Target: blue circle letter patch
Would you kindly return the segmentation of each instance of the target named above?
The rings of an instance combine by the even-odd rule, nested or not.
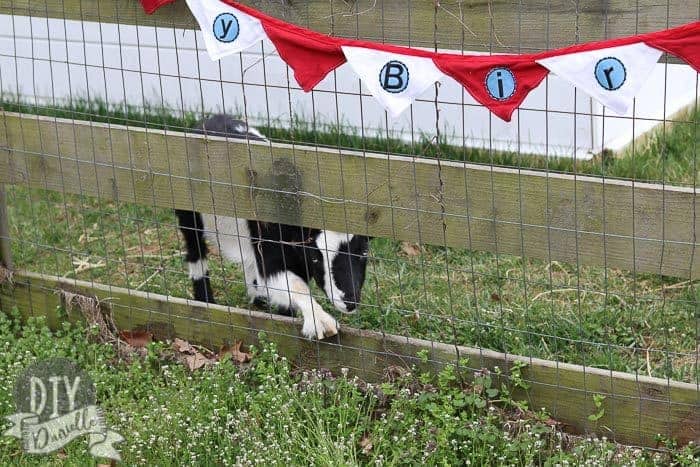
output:
[[[508,68],[498,67],[499,68],[494,68],[487,74],[485,82],[487,90],[491,97],[497,100],[506,100],[514,95],[516,88],[516,81],[514,75]]]
[[[218,15],[214,21],[213,28],[213,33],[217,40],[221,42],[228,43],[232,42],[239,36],[239,23],[236,17],[230,13],[223,13]]]
[[[599,85],[605,89],[611,91],[617,90],[623,85],[626,80],[626,69],[623,63],[619,59],[612,57],[607,57],[598,61],[595,68],[595,77]]]
[[[409,72],[407,66],[403,63],[397,60],[393,60],[386,63],[382,68],[379,75],[380,85],[386,91],[392,93],[399,93],[403,91],[407,88],[409,81]]]

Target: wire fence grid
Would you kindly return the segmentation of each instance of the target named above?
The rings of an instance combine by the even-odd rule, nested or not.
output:
[[[456,84],[437,85],[400,118],[392,121],[348,69],[336,70],[308,95],[299,88],[270,43],[214,63],[208,58],[201,35],[185,17],[144,17],[137,2],[100,13],[112,3],[46,2],[44,14],[20,1],[2,0],[0,23],[0,144],[4,170],[26,177],[14,185],[5,176],[8,231],[0,233],[10,246],[12,268],[72,280],[118,288],[170,297],[191,298],[191,286],[173,208],[188,208],[220,215],[246,217],[260,200],[262,220],[313,219],[314,227],[372,235],[366,279],[357,313],[339,314],[316,286],[313,297],[346,328],[359,328],[391,335],[551,361],[555,368],[569,364],[659,378],[700,387],[700,292],[697,281],[698,182],[698,74],[665,56],[652,75],[649,93],[639,97],[630,116],[617,117],[552,75],[527,99],[510,125],[498,120]],[[327,15],[319,16],[319,3],[258,2],[256,6],[313,29],[324,23],[328,33],[437,49],[526,52],[619,35],[653,30],[699,19],[700,3],[670,1],[592,12],[587,2],[535,2],[543,13],[534,33],[528,2],[500,2],[489,15],[479,16],[463,2],[436,2],[431,19],[434,37],[411,33],[427,8],[411,1],[398,2],[405,12],[396,18],[396,5],[377,0],[369,2],[326,2]],[[211,242],[210,274],[217,303],[273,315],[275,310],[249,304],[242,267],[225,261]],[[189,132],[206,116],[223,111],[252,125],[270,140],[265,143],[205,144]],[[243,166],[273,171],[277,160],[293,165],[292,181],[270,178],[247,205],[226,204],[250,188]],[[131,316],[136,326],[153,310],[133,303]],[[461,41],[441,39],[442,27],[460,31]],[[510,9],[510,28],[496,15]],[[144,155],[118,152],[146,147]],[[302,212],[287,212],[290,201]],[[141,127],[165,133],[142,133]]]

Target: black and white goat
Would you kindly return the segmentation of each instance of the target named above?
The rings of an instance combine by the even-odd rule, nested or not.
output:
[[[252,303],[273,305],[282,314],[300,312],[303,317],[302,333],[305,337],[322,339],[336,334],[338,327],[336,320],[323,309],[312,296],[308,283],[313,278],[340,312],[351,312],[358,307],[365,275],[369,242],[368,237],[317,229],[204,214],[193,211],[176,210],[180,229],[184,237],[187,251],[186,258],[196,300],[214,303],[207,262],[208,250],[206,240],[215,242],[222,256],[228,260],[242,264],[248,295]],[[243,138],[264,141],[264,137],[255,129],[226,115],[215,115],[202,123],[199,133],[232,138]]]

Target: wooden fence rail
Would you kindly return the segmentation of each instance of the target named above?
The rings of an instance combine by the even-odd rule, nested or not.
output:
[[[700,442],[700,394],[696,385],[569,364],[504,354],[484,349],[457,346],[375,332],[344,328],[332,339],[320,342],[299,338],[300,322],[291,318],[248,310],[228,307],[76,280],[17,271],[11,284],[0,285],[0,309],[18,308],[26,316],[47,316],[54,326],[58,324],[55,309],[67,306],[60,292],[66,291],[96,298],[104,312],[111,313],[118,328],[151,330],[158,339],[178,337],[213,348],[239,339],[248,345],[258,342],[258,333],[264,330],[267,340],[276,343],[281,354],[302,367],[324,367],[339,373],[342,367],[370,382],[381,381],[387,368],[393,366],[409,369],[414,365],[425,371],[437,371],[447,364],[457,364],[459,359],[468,359],[467,370],[499,367],[507,374],[515,361],[527,364],[521,373],[530,388],[513,395],[527,401],[533,410],[544,408],[568,430],[580,433],[597,433],[619,442],[654,447],[657,433],[675,439],[680,443]],[[605,396],[603,417],[594,423],[586,417],[598,410],[592,399],[596,394]],[[420,352],[427,352],[428,362],[424,363],[416,356]],[[78,309],[72,312],[74,320]]]
[[[3,112],[0,119],[6,141],[0,141],[0,182],[166,208],[194,209],[207,213],[287,223],[458,248],[466,248],[575,264],[604,266],[694,279],[700,277],[700,218],[694,189],[443,161],[440,167],[435,160],[292,145],[250,142],[182,133]]]

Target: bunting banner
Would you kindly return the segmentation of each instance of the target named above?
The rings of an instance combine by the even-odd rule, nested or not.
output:
[[[442,73],[436,66],[431,58],[402,55],[361,47],[342,46],[342,50],[349,64],[375,98],[384,106],[391,116],[395,118],[411,105],[414,99],[419,96],[443,77]]]
[[[476,101],[489,108],[491,112],[506,121],[510,121],[513,112],[523,101],[527,96],[548,74],[548,70],[527,56],[511,55],[477,56],[465,59],[464,56],[452,54],[439,54],[434,60],[438,67],[446,74],[461,83]],[[470,60],[477,57],[479,60]]]
[[[557,56],[538,60],[540,64],[605,105],[620,115],[624,115],[631,106],[634,98],[637,93],[645,83],[663,52],[640,42],[633,44]]]
[[[309,92],[328,74],[346,61],[340,45],[330,37],[310,31],[313,34],[304,34],[302,29],[295,26],[282,23],[285,27],[280,26],[274,27],[269,21],[264,24],[268,36],[275,46],[280,56],[294,72],[294,77],[304,91]]]
[[[224,57],[244,50],[266,38],[266,34],[260,20],[218,0],[186,0],[188,6],[203,32],[206,48],[212,60],[218,60]]]
[[[266,39],[270,40],[282,58],[293,71],[295,79],[304,91],[309,92],[332,71],[347,62],[354,72],[394,119],[434,84],[448,76],[460,83],[471,96],[501,119],[510,121],[514,112],[549,73],[554,73],[617,114],[627,113],[664,51],[681,59],[700,73],[700,21],[662,31],[577,45],[539,53],[528,54],[478,55],[441,53],[400,46],[332,37],[282,21],[232,0],[185,0],[202,31],[209,55],[214,60],[242,51]],[[144,10],[149,14],[174,0],[141,0]]]

